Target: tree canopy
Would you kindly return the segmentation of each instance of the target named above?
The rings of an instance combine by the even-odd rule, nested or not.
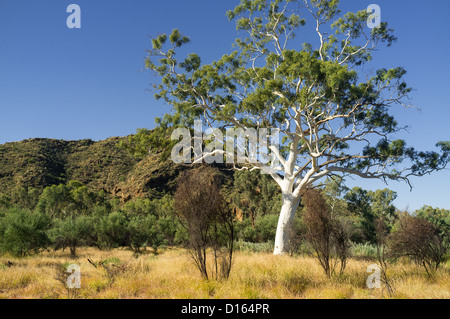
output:
[[[155,97],[172,106],[172,111],[156,121],[158,127],[152,131],[141,131],[142,137],[154,147],[166,148],[175,145],[166,138],[175,128],[184,127],[192,128],[195,119],[201,118],[209,128],[267,129],[279,131],[282,138],[282,145],[269,145],[270,155],[280,164],[270,168],[259,160],[248,159],[238,168],[261,169],[277,182],[282,190],[285,213],[280,215],[279,229],[280,238],[284,238],[282,229],[290,225],[300,201],[301,192],[323,177],[350,174],[365,178],[409,181],[410,176],[420,176],[445,167],[449,161],[450,142],[440,141],[436,145],[442,152],[418,151],[395,136],[402,128],[391,113],[393,106],[408,107],[408,95],[411,91],[404,78],[407,71],[401,67],[379,69],[370,74],[361,72],[361,66],[370,63],[381,45],[391,46],[396,39],[387,22],[382,22],[377,28],[367,28],[368,10],[341,14],[338,0],[241,0],[239,5],[227,12],[228,19],[235,21],[238,37],[235,42],[235,51],[224,54],[222,58],[209,64],[203,63],[201,57],[194,53],[179,57],[177,52],[191,41],[176,28],[171,34],[162,34],[153,39],[146,60],[146,68],[154,72],[158,80],[154,85]],[[223,150],[207,148],[202,158],[225,154]],[[302,35],[309,32],[315,35],[316,40],[307,42],[311,37]]]

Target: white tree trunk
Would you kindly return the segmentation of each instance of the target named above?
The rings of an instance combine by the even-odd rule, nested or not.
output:
[[[288,252],[288,246],[290,237],[292,234],[291,232],[295,215],[300,202],[300,198],[296,198],[291,194],[283,194],[282,199],[282,206],[278,222],[275,240],[274,255],[282,255]]]

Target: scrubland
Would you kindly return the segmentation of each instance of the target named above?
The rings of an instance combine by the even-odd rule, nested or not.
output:
[[[400,262],[389,266],[388,274],[395,292],[390,296],[384,289],[367,289],[366,282],[368,276],[367,267],[376,261],[350,259],[344,274],[329,279],[325,275],[315,259],[307,256],[274,256],[270,253],[236,252],[230,277],[227,281],[204,280],[189,258],[186,251],[180,248],[168,249],[157,255],[146,253],[137,256],[127,249],[115,249],[108,251],[101,251],[95,248],[81,248],[76,259],[72,259],[68,251],[46,251],[34,256],[18,259],[12,258],[7,255],[0,257],[0,298],[17,299],[15,298],[52,299],[79,298],[84,299],[141,299],[206,299],[210,298],[237,299],[370,299],[388,298],[403,299],[427,298],[450,299],[450,264],[448,260],[433,276],[428,276],[422,268],[414,263]],[[66,269],[69,264],[79,264],[81,273],[81,288],[69,294],[61,277],[61,269]]]

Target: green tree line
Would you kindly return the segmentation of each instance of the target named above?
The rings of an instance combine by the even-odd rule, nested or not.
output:
[[[173,195],[167,194],[160,198],[137,198],[124,203],[102,191],[93,191],[77,181],[72,181],[66,184],[54,185],[39,191],[33,188],[16,190],[10,195],[0,195],[0,252],[22,257],[47,249],[69,249],[72,256],[76,256],[77,248],[81,246],[93,246],[103,250],[119,247],[128,247],[136,253],[140,253],[147,248],[151,248],[155,253],[165,246],[184,245],[188,240],[185,228],[181,227],[175,208]],[[381,218],[385,221],[388,232],[395,232],[404,213],[397,210],[393,203],[397,196],[394,191],[387,189],[370,191],[357,187],[350,189],[344,187],[343,179],[328,179],[320,188],[329,208],[331,216],[345,226],[345,231],[353,248],[367,248],[364,254],[373,254],[377,240],[376,222]],[[233,210],[236,231],[235,240],[243,246],[256,247],[273,242],[275,235],[281,201],[281,193],[269,176],[261,175],[257,172],[235,172],[232,182],[222,185],[222,191]],[[447,247],[450,243],[450,210],[425,206],[411,214],[414,218],[426,220],[432,225]],[[304,205],[299,206],[296,216],[292,245],[294,251],[304,243]]]

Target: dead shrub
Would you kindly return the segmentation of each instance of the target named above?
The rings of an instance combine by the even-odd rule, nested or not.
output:
[[[105,272],[108,282],[107,286],[109,287],[115,282],[116,278],[122,275],[128,271],[129,271],[131,267],[128,263],[121,263],[111,262],[107,259],[98,261],[99,262],[95,262],[88,258],[88,262],[96,268],[101,267]]]
[[[390,258],[390,254],[388,245],[389,229],[387,225],[388,221],[385,217],[379,217],[374,223],[376,238],[377,259],[380,267],[380,280],[383,285],[382,294],[385,290],[391,298],[394,295],[395,291],[393,284],[391,280],[388,275],[388,259]]]
[[[389,237],[391,254],[395,257],[408,257],[424,267],[428,275],[432,275],[436,271],[443,260],[446,250],[442,236],[439,235],[439,231],[427,220],[422,218],[410,216],[409,214],[403,214],[397,223],[395,231]]]
[[[320,190],[316,189],[309,189],[304,192],[303,197],[304,210],[302,218],[303,222],[305,239],[311,246],[314,252],[314,256],[319,262],[325,273],[330,279],[336,272],[337,267],[339,266],[339,275],[344,272],[350,252],[349,230],[346,224],[330,213],[330,209]]]
[[[188,239],[187,248],[190,256],[204,278],[224,279],[228,278],[231,270],[233,254],[234,232],[234,224],[232,212],[220,193],[219,186],[220,182],[218,177],[212,169],[204,169],[200,170],[192,170],[181,175],[178,181],[178,186],[175,195],[175,207],[180,224],[184,227],[188,235]],[[212,256],[211,265],[208,261],[208,255]]]

